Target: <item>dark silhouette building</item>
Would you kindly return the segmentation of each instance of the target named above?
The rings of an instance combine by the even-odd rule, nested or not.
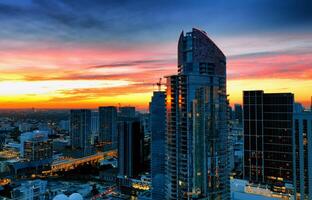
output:
[[[119,121],[117,126],[118,134],[118,176],[126,178],[133,177],[137,177],[142,171],[144,167],[144,152],[143,148],[144,142],[144,133],[142,127],[138,118],[124,118]]]
[[[106,144],[105,146],[113,149],[117,148],[117,108],[113,106],[108,106],[106,107],[99,107],[99,142]]]
[[[194,29],[186,34],[181,33],[178,44],[178,74],[167,77],[166,102],[166,183],[165,199],[229,199],[228,153],[227,146],[227,107],[226,84],[226,58],[222,52],[203,30]]]
[[[136,113],[135,107],[127,106],[123,107],[119,107],[119,111],[118,116],[121,117],[135,117]]]
[[[244,91],[243,94],[244,130],[244,179],[254,183],[261,183],[271,185],[274,191],[285,192],[285,184],[293,184],[293,157],[292,128],[294,95],[290,93],[265,93],[262,91]]]
[[[83,154],[81,155],[86,155],[90,153],[91,151],[91,110],[85,109],[78,109],[76,110],[71,110],[70,113],[70,129],[71,141],[71,145],[73,149],[78,150]]]

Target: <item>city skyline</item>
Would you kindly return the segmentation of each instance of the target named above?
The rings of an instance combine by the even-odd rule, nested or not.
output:
[[[312,88],[312,37],[310,24],[312,17],[311,1],[296,2],[292,1],[254,1],[239,3],[232,1],[206,2],[200,1],[196,4],[185,1],[179,3],[175,2],[111,1],[106,2],[81,0],[77,1],[13,1],[5,0],[0,3],[0,20],[3,27],[0,33],[0,108],[93,108],[110,105],[135,106],[140,110],[148,110],[148,104],[153,91],[157,89],[156,83],[161,77],[174,74],[176,69],[176,44],[179,32],[195,27],[205,30],[210,38],[216,41],[227,57],[227,73],[228,81],[227,88],[231,105],[242,102],[242,91],[262,89],[268,92],[294,92],[297,101],[308,107],[310,103],[309,88]]]

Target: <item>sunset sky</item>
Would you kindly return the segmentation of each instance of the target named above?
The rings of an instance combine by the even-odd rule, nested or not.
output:
[[[137,0],[27,0],[0,0],[0,108],[95,108],[101,105],[132,105],[142,109],[146,109],[156,82],[161,77],[176,73],[177,45],[178,36],[182,30],[189,32],[193,26],[205,30],[209,36],[221,49],[227,57],[227,85],[231,104],[241,103],[242,90],[262,89],[266,92],[294,92],[296,100],[308,107],[312,93],[312,1],[306,0],[297,1],[293,0],[254,0],[238,1],[234,0],[202,1],[177,1],[159,0],[155,1]]]

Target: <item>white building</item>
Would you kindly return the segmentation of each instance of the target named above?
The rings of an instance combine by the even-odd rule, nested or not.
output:
[[[286,200],[290,200],[294,199],[294,197],[289,195],[281,194],[273,192],[266,187],[262,185],[255,185],[249,184],[249,182],[245,180],[237,179],[232,179],[230,180],[231,194],[231,199],[234,200],[278,200],[282,199]]]

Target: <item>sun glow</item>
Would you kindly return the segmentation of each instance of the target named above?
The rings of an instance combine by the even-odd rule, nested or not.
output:
[[[65,90],[81,89],[94,88],[112,88],[122,86],[127,86],[133,83],[133,82],[121,80],[91,80],[93,81],[87,80],[64,80],[62,81],[6,81],[0,82],[0,97],[3,96],[29,95],[37,94],[35,95],[44,94],[48,94],[59,93]]]

